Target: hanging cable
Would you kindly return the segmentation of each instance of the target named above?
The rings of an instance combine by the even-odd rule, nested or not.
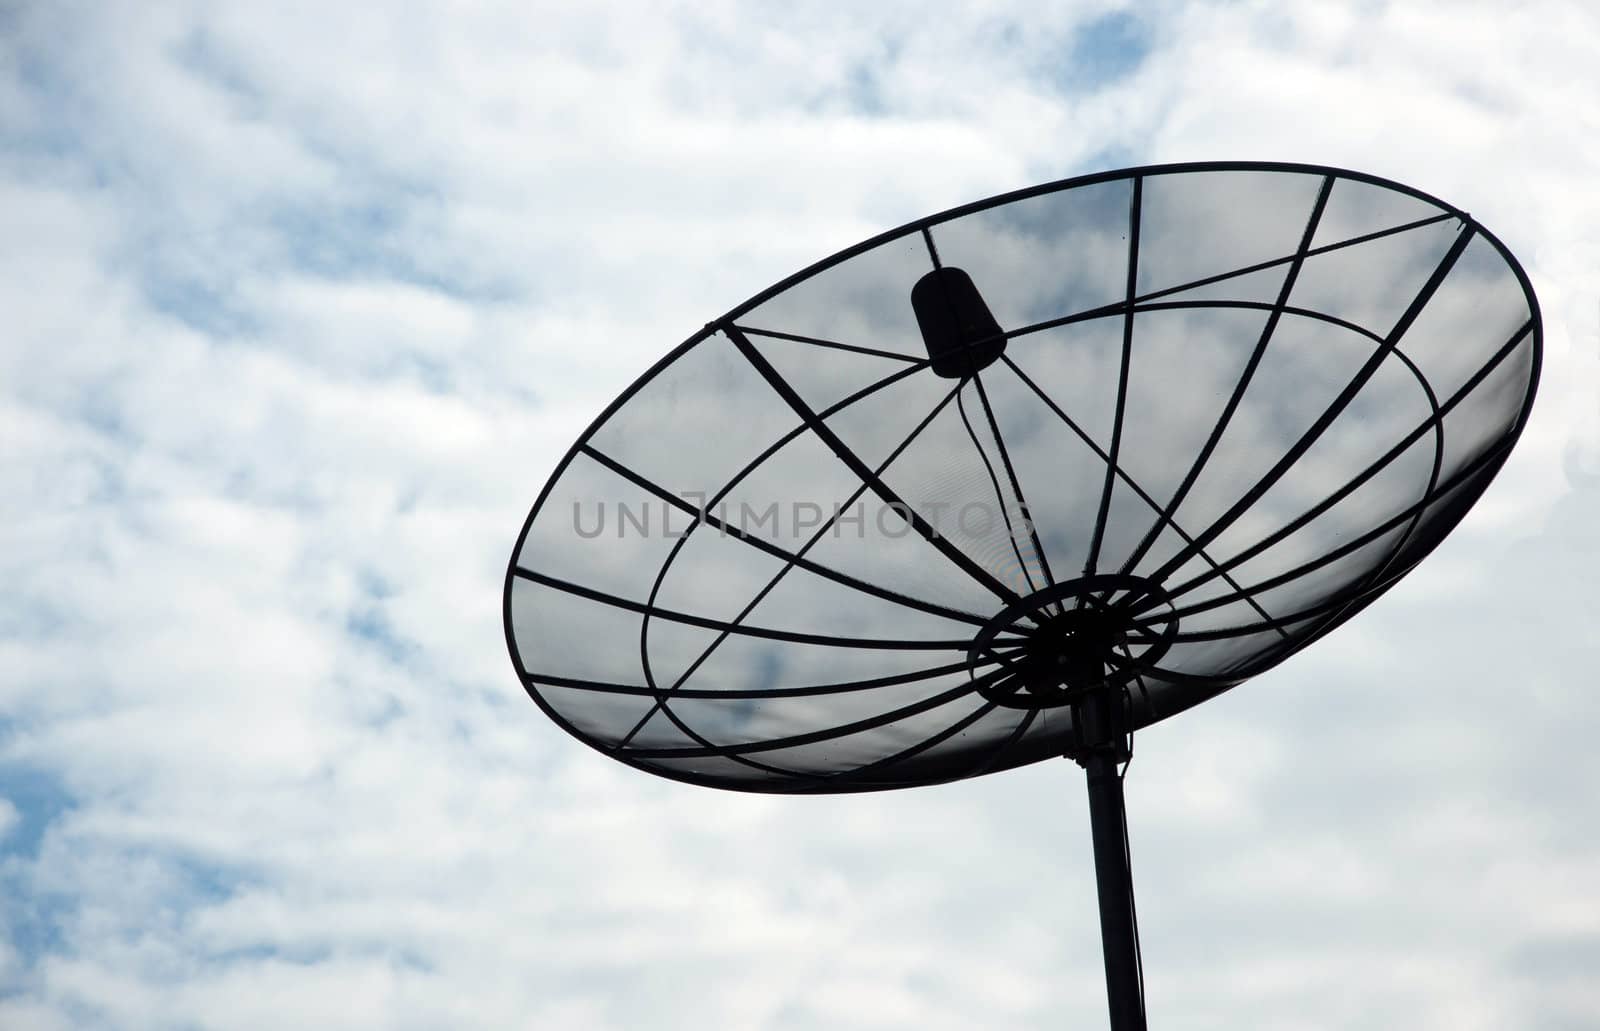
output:
[[[1038,592],[1038,586],[1034,582],[1034,578],[1027,570],[1027,559],[1022,558],[1022,549],[1016,546],[1016,532],[1011,525],[1011,512],[1006,509],[1005,495],[1000,488],[1000,478],[995,475],[994,463],[990,463],[989,455],[982,444],[978,442],[978,431],[974,430],[970,419],[966,418],[966,405],[962,401],[962,392],[955,393],[955,408],[962,413],[962,426],[966,426],[966,434],[973,439],[973,447],[978,449],[978,458],[984,459],[984,469],[989,475],[989,481],[995,487],[995,499],[1000,505],[1000,519],[1005,520],[1005,532],[1006,540],[1011,541],[1011,552],[1016,558],[1016,563],[1022,571],[1022,578],[1027,581],[1027,590]],[[967,383],[962,383],[963,390]]]
[[[1142,1025],[1146,1016],[1144,975],[1132,870],[1131,843],[1125,815],[1122,825],[1124,864],[1128,880],[1128,903],[1132,926],[1132,939],[1138,995],[1138,1006]],[[1132,691],[1125,684],[1121,691],[1124,721],[1122,725],[1127,728],[1127,757],[1118,776],[1124,782],[1132,761],[1134,749],[1134,722]],[[1136,676],[1136,681],[1148,704],[1148,692],[1144,685],[1142,676]],[[1131,655],[1124,644],[1124,654],[1129,656],[1131,663]]]

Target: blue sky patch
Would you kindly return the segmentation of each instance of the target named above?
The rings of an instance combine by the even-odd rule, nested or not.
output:
[[[1063,64],[1055,72],[1056,83],[1068,91],[1094,90],[1109,85],[1129,75],[1146,59],[1152,49],[1151,32],[1144,21],[1126,12],[1115,12],[1090,21],[1075,34]]]

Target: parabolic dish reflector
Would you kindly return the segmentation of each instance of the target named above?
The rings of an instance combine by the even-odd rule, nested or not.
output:
[[[776,792],[864,791],[953,780],[1073,752],[1075,701],[1115,687],[1135,728],[1165,718],[1272,667],[1368,605],[1433,549],[1487,487],[1522,429],[1536,385],[1542,333],[1533,290],[1511,253],[1464,212],[1407,187],[1356,173],[1305,165],[1207,164],[1121,170],[1028,189],[920,220],[821,261],[707,325],[640,378],[580,437],[537,499],[507,570],[504,613],[510,654],[527,691],[559,725],[607,755],[653,773],[712,786]]]

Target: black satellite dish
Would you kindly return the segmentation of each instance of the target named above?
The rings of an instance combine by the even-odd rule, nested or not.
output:
[[[562,460],[525,523],[505,579],[504,618],[512,662],[530,695],[558,725],[606,755],[652,773],[717,788],[798,793],[876,790],[949,781],[1065,755],[1087,767],[1112,1027],[1144,1027],[1120,775],[1134,732],[1267,670],[1360,611],[1432,550],[1486,488],[1521,432],[1537,387],[1541,322],[1528,277],[1505,247],[1464,212],[1395,182],[1319,166],[1229,163],[1160,166],[1098,174],[1004,195],[912,223],[823,260],[710,323],[659,362],[599,416]]]

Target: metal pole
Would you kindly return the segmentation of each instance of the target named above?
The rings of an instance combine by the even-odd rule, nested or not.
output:
[[[1123,785],[1117,766],[1132,756],[1124,698],[1116,690],[1104,689],[1089,693],[1074,705],[1073,714],[1078,745],[1073,756],[1086,772],[1103,953],[1111,1031],[1146,1031]],[[1086,672],[1098,672],[1098,664],[1088,667]]]
[[[1146,1031],[1129,856],[1126,846],[1126,818],[1123,787],[1116,754],[1111,749],[1097,749],[1082,760],[1086,769],[1106,984],[1112,1031]]]

